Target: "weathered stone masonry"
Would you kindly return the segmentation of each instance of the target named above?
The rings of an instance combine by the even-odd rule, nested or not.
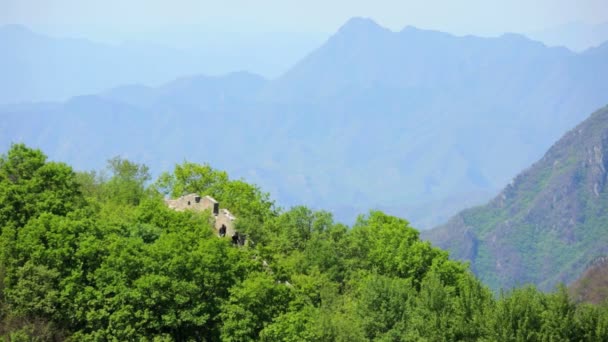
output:
[[[226,236],[230,237],[234,236],[236,232],[234,223],[236,219],[227,209],[220,209],[219,202],[209,196],[202,197],[195,193],[182,196],[176,199],[164,200],[168,207],[177,211],[183,211],[188,210],[201,211],[210,210],[215,220],[214,226],[218,234],[223,224],[226,228]]]

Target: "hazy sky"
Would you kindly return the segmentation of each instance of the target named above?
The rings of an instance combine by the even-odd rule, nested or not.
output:
[[[408,25],[460,34],[492,35],[507,31],[514,32],[529,32],[576,21],[593,24],[608,21],[608,0],[429,0],[419,1],[397,0],[375,0],[371,1],[349,0],[173,0],[169,1],[151,0],[0,0],[0,24],[16,23],[23,24],[44,32],[62,35],[76,35],[102,39],[117,39],[161,31],[199,31],[255,33],[264,32],[333,32],[349,18],[355,16],[371,17],[382,25],[397,30]]]

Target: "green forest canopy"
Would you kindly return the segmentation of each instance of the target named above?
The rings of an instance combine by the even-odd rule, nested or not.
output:
[[[108,162],[108,173],[75,172],[66,164],[48,161],[43,152],[16,143],[0,160],[0,336],[9,341],[255,341],[579,341],[608,341],[608,305],[595,306],[572,301],[564,286],[547,295],[530,286],[495,295],[475,278],[466,265],[449,259],[447,253],[419,239],[418,232],[404,220],[375,211],[360,217],[351,228],[333,221],[331,214],[301,206],[282,211],[258,188],[205,165],[185,162],[150,184],[149,168],[117,157]],[[213,230],[209,213],[175,212],[164,204],[165,195],[177,196],[190,192],[213,196],[238,216],[237,229],[247,234],[250,244],[234,248],[229,239],[219,238]]]

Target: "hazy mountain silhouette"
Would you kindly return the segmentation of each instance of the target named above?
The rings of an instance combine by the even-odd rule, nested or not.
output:
[[[208,163],[258,183],[283,204],[304,203],[314,207],[335,208],[344,218],[371,208],[389,208],[391,213],[403,215],[427,227],[471,204],[470,198],[481,200],[507,183],[515,174],[540,156],[566,130],[584,119],[583,114],[608,102],[608,53],[605,46],[579,54],[560,48],[550,48],[519,35],[509,34],[496,38],[461,37],[409,27],[394,33],[367,19],[355,18],[346,23],[339,31],[278,79],[266,80],[248,73],[236,73],[221,77],[200,77],[184,78],[160,87],[128,86],[54,105],[4,106],[0,111],[0,146],[7,146],[12,141],[23,141],[43,147],[52,157],[63,159],[81,168],[100,167],[104,160],[118,153],[148,164],[155,170],[166,170],[185,159]]]
[[[242,37],[226,34],[225,42],[221,40],[222,34],[217,37],[206,34],[189,37],[193,45],[189,48],[173,48],[156,44],[131,41],[119,44],[102,44],[83,39],[55,38],[34,32],[20,25],[0,26],[0,46],[3,50],[0,59],[0,103],[12,103],[28,101],[65,100],[74,95],[91,94],[126,84],[159,85],[181,76],[202,73],[219,74],[246,68],[274,75],[284,71],[302,53],[315,46],[314,42],[322,40],[315,35],[279,34],[269,33],[263,36],[247,35]]]
[[[564,46],[575,51],[582,51],[600,45],[608,40],[608,22],[593,25],[579,22],[573,22],[567,24],[536,31],[525,34],[530,37],[541,41],[550,46]]]
[[[182,74],[200,70],[201,63],[177,50],[145,45],[107,45],[96,43],[83,39],[59,39],[38,34],[18,25],[0,26],[0,44],[3,48],[3,52],[0,56],[0,72],[4,75],[0,81],[0,103],[19,102],[23,101],[65,99],[75,95],[98,92],[121,84],[137,82],[142,83],[159,83],[168,81]]]

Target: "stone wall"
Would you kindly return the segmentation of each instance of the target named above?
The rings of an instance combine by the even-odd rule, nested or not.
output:
[[[202,197],[197,194],[193,193],[191,194],[185,195],[176,199],[170,199],[165,201],[168,206],[173,209],[177,211],[183,211],[188,209],[198,211],[211,210],[215,216],[219,211],[219,204],[216,200],[209,196]]]
[[[164,200],[168,207],[177,211],[183,211],[187,210],[202,211],[208,210],[213,214],[215,221],[214,225],[217,232],[219,233],[220,228],[225,224],[226,230],[226,236],[231,237],[236,233],[235,224],[236,217],[231,214],[227,209],[219,209],[219,202],[209,196],[202,197],[195,193],[182,196],[176,199]]]
[[[215,227],[219,232],[219,230],[222,225],[226,225],[227,230],[225,235],[230,237],[234,235],[236,231],[235,232],[234,225],[234,221],[237,219],[226,209],[220,209],[219,213],[216,217]]]

